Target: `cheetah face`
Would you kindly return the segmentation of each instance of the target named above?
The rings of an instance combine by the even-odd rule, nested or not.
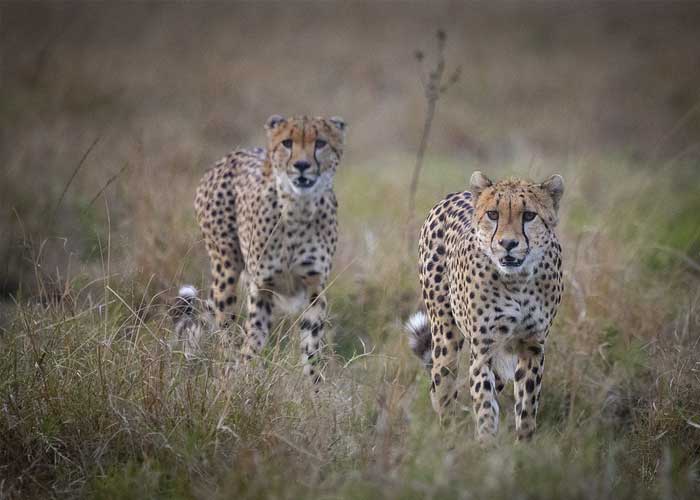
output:
[[[345,126],[343,119],[335,117],[328,119],[303,117],[285,118],[275,115],[268,119],[266,126],[267,132],[269,157],[272,169],[280,185],[298,196],[331,188],[337,166],[342,156]]]
[[[473,223],[480,248],[487,255],[503,274],[529,274],[542,257],[552,236],[552,232],[557,223],[559,203],[564,189],[562,176],[556,175],[539,184],[517,179],[506,179],[495,184],[480,172],[474,172],[470,181],[474,207]]]

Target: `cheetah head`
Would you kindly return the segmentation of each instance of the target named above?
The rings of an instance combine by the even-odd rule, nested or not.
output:
[[[346,124],[341,118],[301,117],[285,118],[275,115],[268,119],[266,126],[268,141],[268,155],[273,172],[282,186],[297,195],[301,195],[331,187],[336,169],[342,156]]]
[[[480,172],[474,172],[470,181],[474,209],[473,222],[479,245],[503,274],[529,274],[542,257],[553,236],[553,231],[558,221],[559,203],[564,191],[563,178],[555,174],[542,183],[533,183],[519,179],[508,179],[494,183]]]

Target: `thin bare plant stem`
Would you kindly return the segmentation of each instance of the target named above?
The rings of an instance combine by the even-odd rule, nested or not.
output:
[[[445,48],[447,36],[444,30],[439,29],[436,34],[437,44],[437,50],[435,66],[427,75],[427,81],[421,73],[420,79],[424,89],[424,94],[426,101],[426,112],[418,148],[409,186],[408,201],[408,211],[406,237],[407,241],[407,256],[411,255],[415,240],[415,216],[416,194],[421,173],[439,98],[444,93],[459,80],[460,68],[456,69],[449,78],[444,79],[446,65],[445,60]],[[424,59],[423,51],[416,51],[415,56],[418,62],[422,63]]]
[[[98,143],[101,137],[98,135],[84,153],[71,175],[64,187],[62,192],[54,208],[54,218],[68,190],[75,178],[87,159],[91,152]]]

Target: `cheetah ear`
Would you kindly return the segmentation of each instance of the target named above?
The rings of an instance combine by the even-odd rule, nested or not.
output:
[[[337,127],[341,132],[345,132],[346,127],[346,123],[344,119],[340,117],[336,116],[332,116],[328,121]]]
[[[541,186],[550,196],[552,198],[555,211],[558,211],[559,207],[559,203],[562,196],[564,192],[564,184],[563,179],[561,175],[555,174],[550,177],[541,184]]]
[[[472,175],[470,179],[470,189],[473,200],[477,199],[483,190],[493,185],[492,181],[481,172],[476,170]]]
[[[266,122],[265,127],[267,131],[271,131],[279,125],[287,121],[280,115],[275,114],[275,115],[270,116]]]

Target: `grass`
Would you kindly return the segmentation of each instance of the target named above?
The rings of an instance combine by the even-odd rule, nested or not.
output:
[[[670,260],[660,270],[639,257],[671,232],[679,207],[644,206],[644,211],[626,211],[627,221],[653,217],[632,236],[615,231],[621,215],[602,206],[588,205],[587,224],[563,214],[562,235],[566,250],[567,294],[550,342],[539,430],[532,444],[514,446],[510,395],[503,396],[502,430],[495,446],[484,450],[475,443],[469,410],[452,427],[440,428],[429,405],[426,376],[406,348],[399,322],[418,305],[415,273],[409,257],[401,256],[400,229],[391,210],[380,210],[380,193],[396,189],[392,175],[401,167],[386,166],[386,176],[361,175],[371,167],[349,166],[337,181],[345,240],[351,244],[338,258],[336,280],[330,289],[332,333],[326,382],[315,396],[300,374],[294,340],[284,322],[260,363],[222,379],[220,354],[214,346],[200,363],[188,364],[172,340],[162,295],[123,275],[90,283],[83,274],[54,285],[63,295],[19,298],[2,331],[3,356],[0,360],[0,395],[3,402],[1,471],[6,496],[78,495],[99,498],[163,497],[390,498],[536,497],[599,498],[689,498],[698,491],[697,467],[700,450],[700,382],[697,377],[697,342],[700,319],[699,277],[683,263]],[[458,165],[427,161],[425,189],[420,190],[419,205],[425,209],[436,196],[440,180],[458,176]],[[648,174],[618,163],[617,170],[628,168],[621,199],[643,186]],[[572,204],[586,192],[566,193]],[[694,241],[685,239],[676,248],[690,248]]]
[[[587,8],[538,5],[485,8],[411,3],[400,6],[281,4],[263,11],[253,5],[167,6],[1,5],[0,181],[0,498],[544,498],[697,498],[700,488],[700,270],[697,82],[695,41],[698,9],[690,5]],[[407,347],[400,323],[420,305],[414,250],[405,249],[406,199],[424,105],[412,51],[430,45],[434,30],[425,23],[445,26],[449,34],[446,61],[464,69],[461,79],[440,99],[416,196],[419,217],[448,192],[464,189],[473,170],[540,179],[559,171],[566,181],[559,231],[564,246],[565,296],[550,338],[538,430],[532,443],[514,445],[511,389],[502,396],[501,432],[492,448],[476,445],[469,410],[447,427],[439,426],[429,402],[427,376]],[[281,322],[260,361],[225,378],[222,351],[214,338],[200,360],[187,363],[171,332],[166,305],[182,282],[207,287],[208,266],[191,209],[192,192],[205,166],[236,144],[259,144],[266,115],[304,112],[344,116],[349,122],[347,151],[335,185],[340,207],[340,241],[330,291],[330,329],[325,382],[315,395],[301,375],[292,316]],[[96,138],[100,140],[77,172],[80,161]],[[311,27],[290,33],[289,26]]]

